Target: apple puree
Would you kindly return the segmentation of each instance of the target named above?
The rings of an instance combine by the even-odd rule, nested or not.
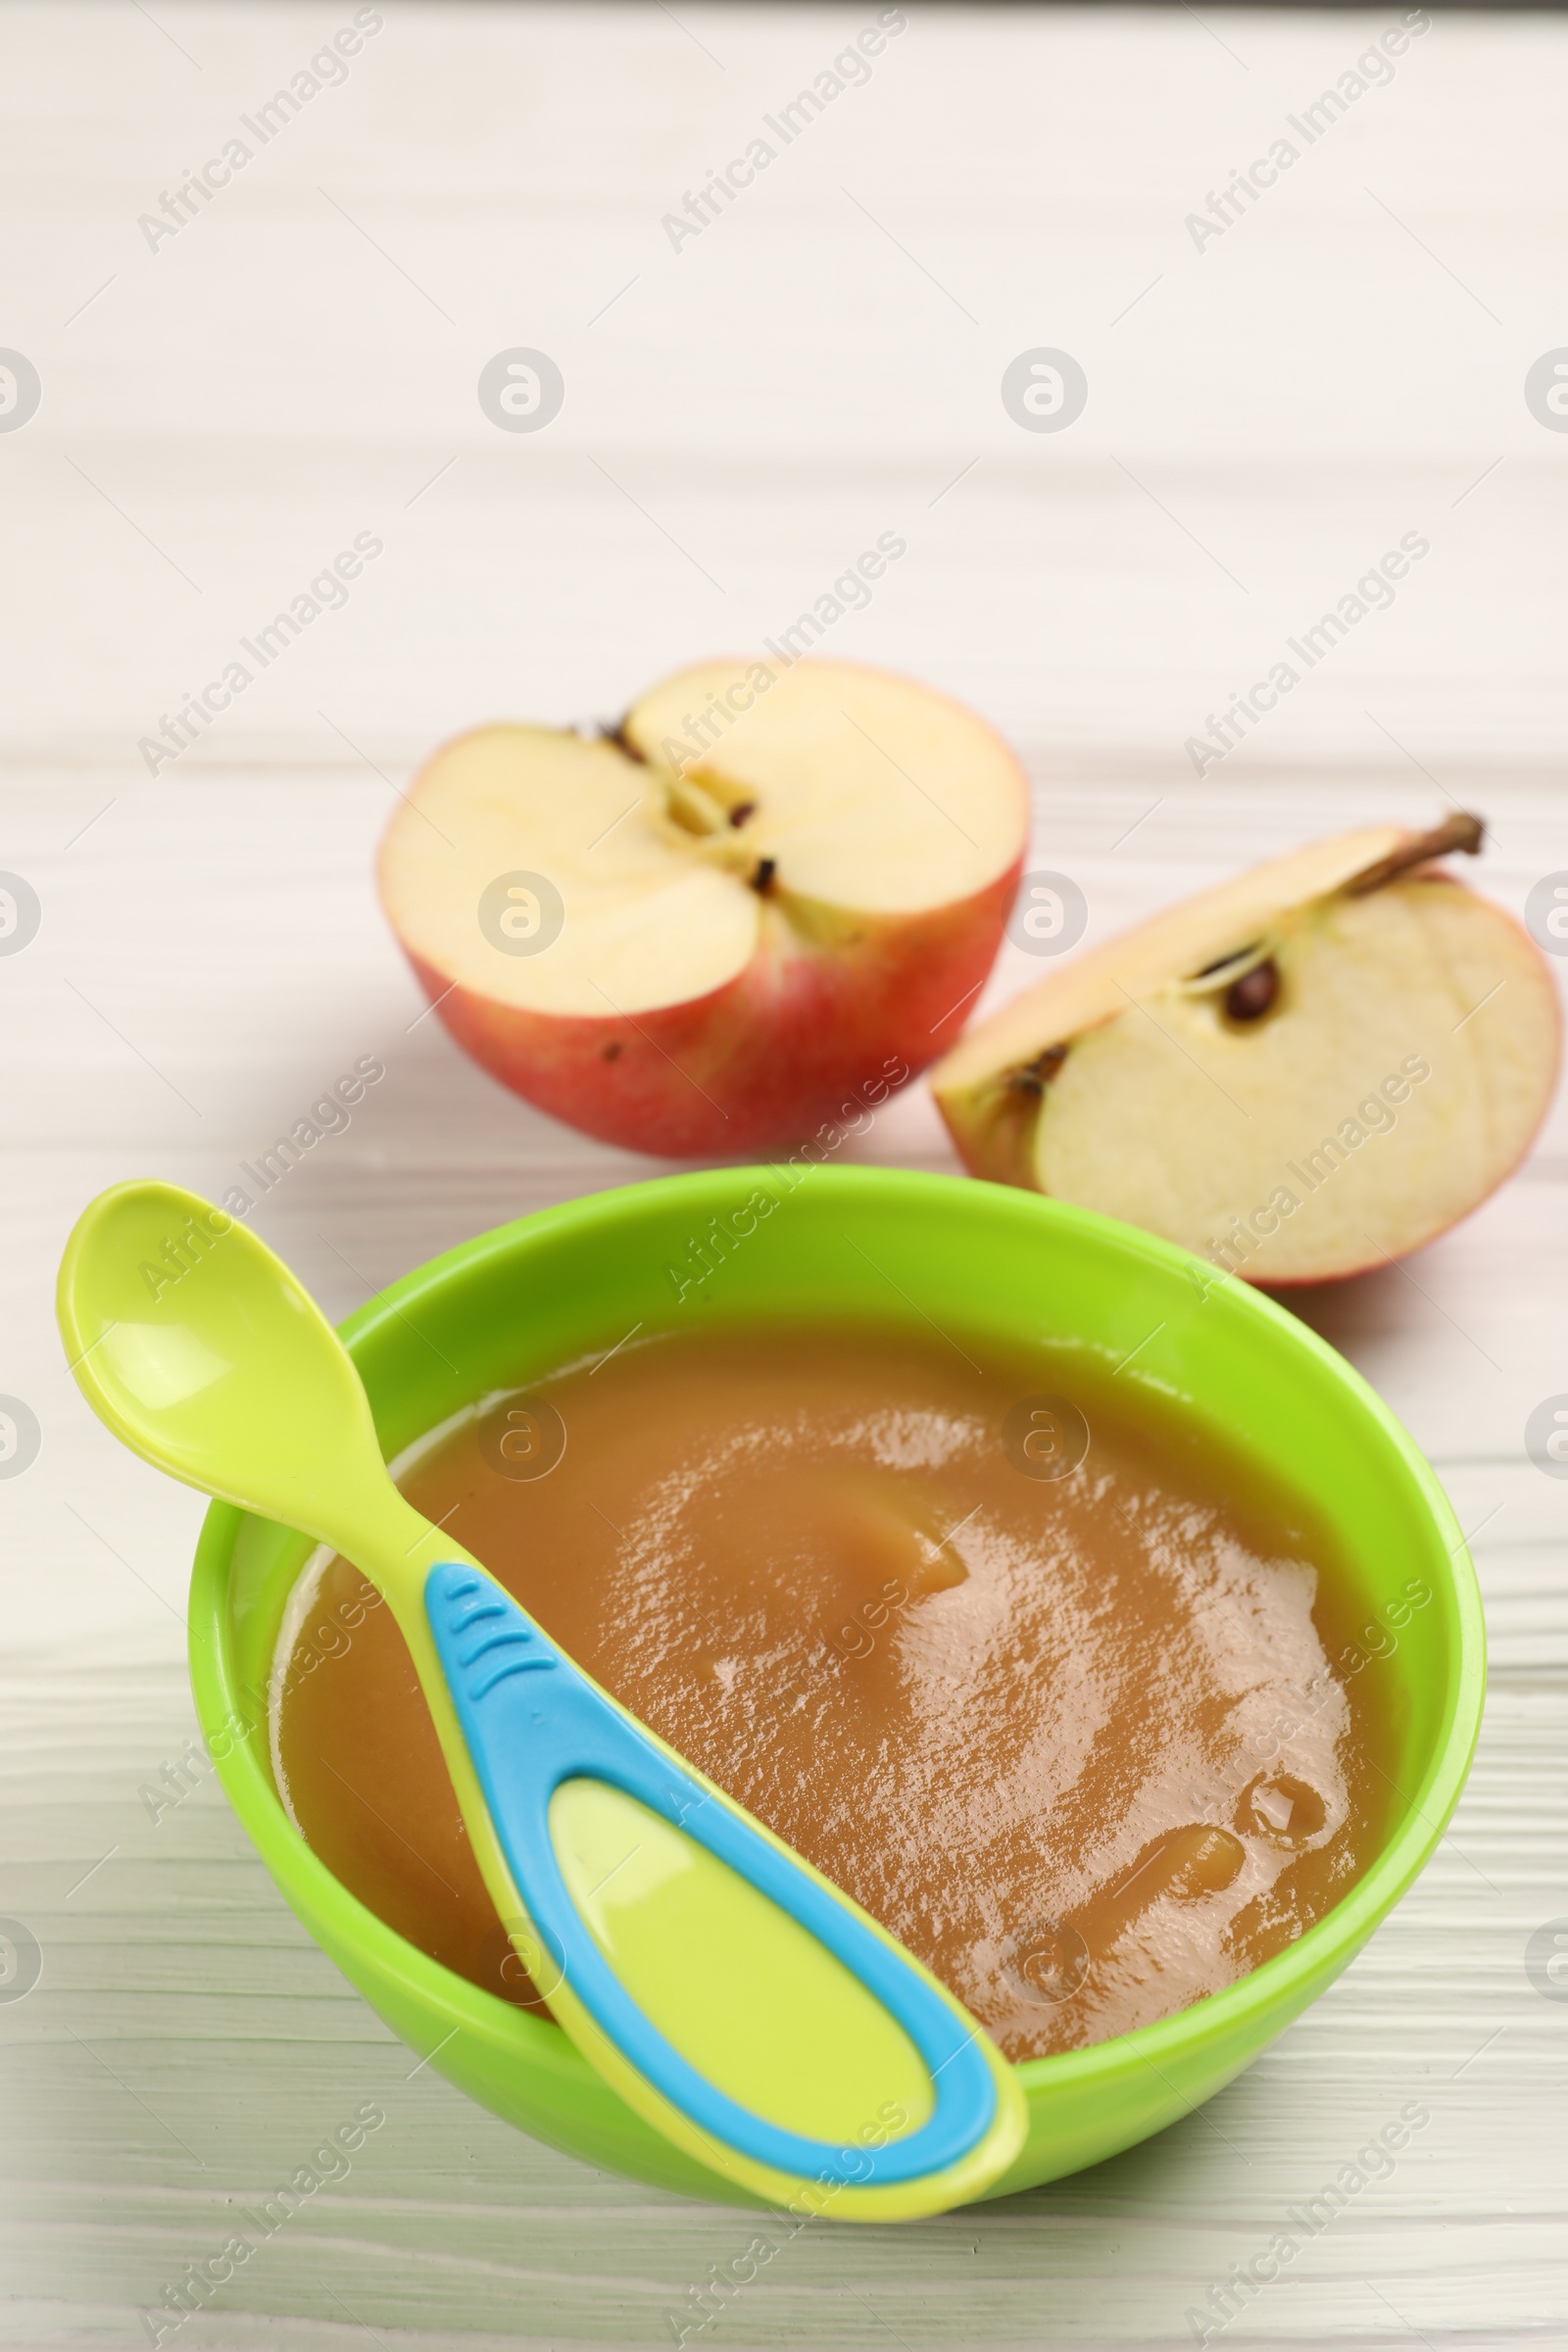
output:
[[[1279,1951],[1347,1890],[1377,1850],[1385,1819],[1387,1729],[1328,1663],[1347,1637],[1348,1586],[1313,1516],[1146,1391],[1058,1357],[901,1328],[773,1326],[665,1337],[490,1403],[427,1445],[400,1481],[414,1503],[452,1530],[594,1677],[882,1921],[957,1993],[1014,2060],[1086,2044],[1175,2012]],[[286,1803],[311,1845],[361,1899],[419,1947],[498,1994],[536,2002],[481,1885],[400,1635],[351,1566],[326,1564],[280,1689],[273,1744]]]

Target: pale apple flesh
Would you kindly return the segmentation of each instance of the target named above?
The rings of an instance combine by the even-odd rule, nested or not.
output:
[[[492,726],[457,740],[431,760],[388,829],[379,871],[384,905],[412,964],[449,1030],[490,1073],[555,1116],[612,1143],[665,1155],[725,1154],[804,1140],[868,1087],[879,1101],[951,1044],[996,955],[1017,881],[1027,827],[1027,788],[1012,756],[968,712],[923,686],[844,664],[802,662],[787,671],[730,662],[684,674],[637,704],[615,735],[595,742],[541,728]],[[511,953],[478,911],[500,876],[543,875],[561,915],[539,952]]]
[[[1183,1244],[1227,1273],[1281,1287],[1336,1279],[1397,1258],[1443,1233],[1489,1195],[1524,1154],[1549,1103],[1561,1045],[1557,993],[1544,957],[1511,916],[1418,855],[1432,837],[1369,827],[1272,862],[1102,946],[1021,997],[964,1040],[932,1075],[933,1091],[965,1163],[975,1172],[1096,1208]]]

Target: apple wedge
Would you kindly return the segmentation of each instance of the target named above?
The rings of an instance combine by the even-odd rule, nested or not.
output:
[[[686,670],[636,703],[616,733],[599,740],[526,725],[491,725],[456,739],[434,755],[390,824],[380,855],[379,885],[389,920],[447,1029],[494,1076],[559,1119],[614,1144],[664,1155],[727,1154],[801,1142],[859,1094],[878,1102],[952,1042],[994,960],[1017,882],[1028,824],[1027,785],[1014,758],[977,717],[934,691],[886,673],[828,662],[730,662]]]
[[[1557,992],[1545,960],[1518,923],[1432,860],[1453,850],[1479,851],[1480,821],[1458,814],[1427,835],[1377,825],[1309,845],[1188,901],[1073,960],[967,1035],[930,1076],[935,1099],[968,1169],[1140,1224],[1256,1283],[1291,1286],[1341,1278],[1400,1256],[1437,1237],[1483,1200],[1522,1158],[1550,1102],[1561,1045]]]

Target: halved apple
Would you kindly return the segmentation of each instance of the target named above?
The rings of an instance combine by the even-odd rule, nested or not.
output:
[[[955,1036],[995,958],[1019,874],[1028,822],[1027,784],[1012,755],[971,712],[921,685],[874,670],[809,660],[789,666],[733,661],[689,669],[643,697],[613,735],[599,740],[524,725],[492,725],[456,739],[433,757],[389,826],[380,857],[380,890],[390,921],[446,1027],[492,1074],[557,1117],[605,1140],[655,1154],[722,1154],[798,1142],[834,1117],[856,1090],[874,1102],[928,1064]]]
[[[1254,1282],[1286,1286],[1339,1278],[1401,1255],[1435,1238],[1484,1200],[1522,1157],[1550,1101],[1561,1047],[1558,995],[1544,956],[1511,916],[1431,862],[1450,850],[1479,851],[1481,822],[1458,815],[1426,835],[1376,825],[1307,846],[1172,908],[1066,964],[965,1037],[931,1075],[932,1093],[970,1171],[1095,1208],[1165,1236]]]

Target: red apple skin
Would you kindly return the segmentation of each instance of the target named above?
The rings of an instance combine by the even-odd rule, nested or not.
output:
[[[947,906],[907,915],[831,919],[841,935],[826,947],[804,945],[775,908],[767,908],[758,952],[744,971],[708,996],[625,1016],[549,1015],[517,1008],[463,988],[405,947],[417,979],[453,1037],[488,1072],[527,1101],[572,1127],[623,1149],[669,1157],[719,1157],[797,1144],[842,1114],[857,1090],[874,1089],[873,1102],[920,1072],[955,1041],[995,960],[1022,870],[1023,853],[982,892]]]

